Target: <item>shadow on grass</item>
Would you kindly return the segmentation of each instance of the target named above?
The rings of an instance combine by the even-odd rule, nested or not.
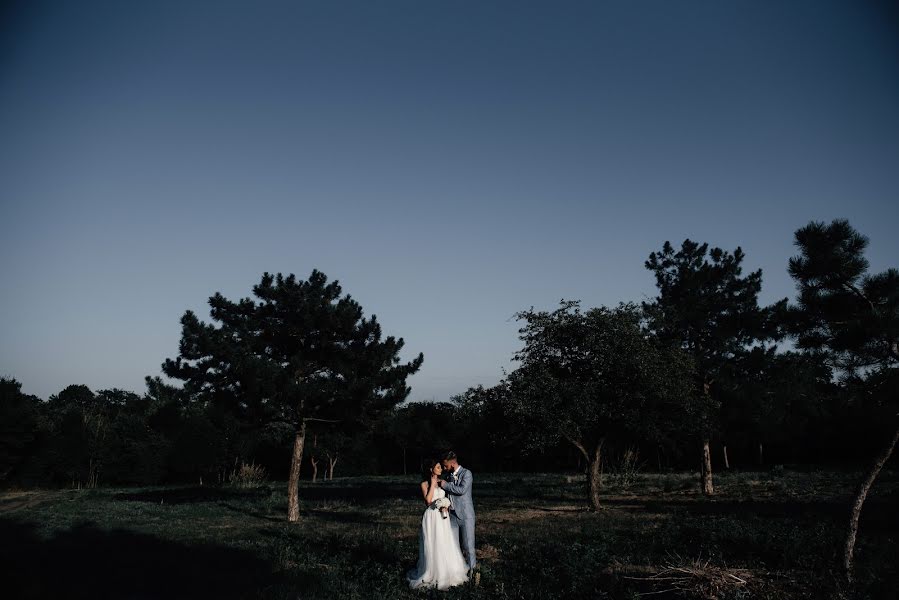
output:
[[[323,502],[334,501],[347,502],[360,506],[380,505],[389,500],[420,501],[420,488],[413,482],[374,481],[367,483],[351,480],[314,483],[304,482],[299,487],[300,502]],[[274,492],[283,492],[284,488],[279,485],[267,484],[258,488],[240,489],[222,486],[193,486],[115,493],[111,498],[116,501],[124,501],[172,504],[191,504],[196,503],[267,499]],[[553,483],[539,482],[520,487],[511,497],[521,496],[531,501],[538,497],[541,501],[571,501],[571,494],[561,490]],[[509,486],[502,483],[486,482],[477,486],[475,493],[478,499],[507,501],[510,497]]]
[[[806,517],[816,519],[826,519],[837,522],[848,520],[849,508],[847,502],[833,501],[752,500],[712,499],[698,498],[694,500],[677,500],[665,499],[653,500],[604,498],[604,505],[627,511],[672,514],[684,513],[693,515],[784,518],[796,519]],[[888,498],[869,498],[864,507],[864,521],[867,526],[876,526],[880,528],[897,528],[894,502]]]
[[[283,492],[284,488],[267,485],[258,488],[242,489],[214,486],[200,486],[160,489],[114,494],[112,498],[117,501],[125,501],[173,504],[182,504],[245,500],[258,500],[268,498],[273,491]],[[414,485],[391,483],[381,483],[366,485],[339,482],[335,483],[303,484],[299,489],[299,497],[301,501],[341,501],[367,505],[380,504],[387,500],[417,499],[420,495],[420,490]]]
[[[126,493],[117,493],[113,495],[113,500],[173,504],[185,504],[209,502],[215,502],[223,500],[252,499],[268,498],[272,490],[267,486],[251,489],[239,489],[226,487],[208,486],[193,486],[189,487],[172,488]]]
[[[380,505],[386,500],[403,500],[420,498],[421,494],[420,490],[414,485],[381,482],[367,485],[357,485],[337,484],[331,482],[324,484],[304,486],[299,489],[299,496],[301,501],[342,501],[349,502],[359,505]]]
[[[103,531],[91,523],[80,524],[46,539],[37,534],[35,523],[0,519],[0,574],[4,598],[111,598],[132,599],[211,598],[224,599],[253,597],[267,587],[278,583],[269,563],[246,551],[203,544],[190,546],[124,530]]]

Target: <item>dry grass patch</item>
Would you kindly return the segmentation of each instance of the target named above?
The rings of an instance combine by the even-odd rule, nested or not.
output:
[[[672,593],[685,597],[707,600],[717,600],[722,597],[730,597],[735,589],[745,587],[752,578],[751,572],[745,569],[730,569],[713,565],[710,560],[694,559],[684,559],[676,555],[669,563],[650,575],[640,576],[629,575],[622,578],[646,583],[653,587],[651,591],[640,593],[640,596],[648,596],[657,594]]]

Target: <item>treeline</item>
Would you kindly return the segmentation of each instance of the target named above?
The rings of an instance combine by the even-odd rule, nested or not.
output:
[[[259,464],[272,479],[287,479],[294,433],[288,426],[273,424],[250,429],[228,413],[213,407],[192,407],[155,379],[143,395],[117,389],[93,391],[83,385],[70,385],[47,401],[22,393],[20,382],[0,377],[0,479],[9,485],[44,486],[140,485],[170,483],[225,483],[241,463]],[[835,382],[828,378],[831,369],[801,354],[792,352],[778,355],[771,365],[772,379],[760,378],[724,405],[721,434],[713,441],[712,461],[722,469],[764,470],[776,464],[856,466],[880,447],[889,434],[889,388],[881,384],[871,392],[862,381]],[[331,466],[337,475],[417,474],[423,462],[444,448],[455,448],[468,466],[480,472],[583,472],[588,463],[574,446],[563,439],[534,453],[517,421],[507,413],[494,388],[474,388],[448,402],[407,402],[392,409],[365,431],[346,436],[336,427],[324,424],[312,432],[300,475],[311,480],[316,462],[318,479],[326,479]],[[698,468],[694,440],[672,434],[659,441],[637,437],[609,441],[604,472],[614,472],[634,452],[642,470],[663,471]]]
[[[318,270],[305,280],[265,273],[250,297],[234,302],[217,293],[209,299],[213,324],[202,323],[190,310],[183,315],[178,357],[164,361],[162,372],[183,384],[175,387],[148,375],[144,394],[71,385],[45,401],[24,394],[15,379],[0,380],[0,477],[6,483],[76,486],[186,482],[226,483],[248,463],[288,482],[288,519],[299,519],[297,484],[300,477],[323,479],[339,474],[384,474],[416,472],[425,458],[441,449],[453,447],[469,467],[482,471],[570,470],[587,472],[589,503],[600,507],[602,474],[637,465],[658,470],[696,468],[702,493],[713,495],[715,471],[764,467],[773,463],[869,463],[854,510],[854,524],[868,488],[890,457],[899,435],[897,391],[899,356],[899,270],[869,273],[864,253],[869,241],[843,219],[828,224],[812,222],[794,234],[799,253],[787,262],[797,288],[797,298],[760,306],[761,270],[743,274],[743,249],[729,251],[686,239],[678,249],[666,242],[643,264],[656,278],[657,295],[648,301],[590,308],[566,299],[555,310],[519,312],[521,349],[513,356],[518,366],[493,387],[474,387],[445,403],[404,403],[411,391],[405,381],[422,365],[423,355],[405,364],[398,359],[403,338],[383,337],[376,317],[364,318],[361,306]]]
[[[862,318],[871,303],[858,286],[865,276],[864,238],[842,220],[828,225],[813,223],[796,233],[802,253],[789,266],[802,290],[793,306],[785,299],[767,307],[758,305],[762,271],[743,274],[741,248],[732,253],[688,240],[677,250],[667,242],[644,263],[657,279],[658,295],[649,302],[583,310],[577,301],[563,301],[555,311],[523,311],[517,315],[522,325],[518,368],[494,388],[474,387],[445,403],[399,402],[409,390],[393,390],[394,398],[356,419],[339,412],[357,412],[363,400],[350,400],[338,410],[309,415],[299,475],[310,479],[346,474],[391,474],[417,472],[422,462],[443,448],[454,447],[470,467],[482,471],[584,471],[602,439],[601,466],[607,473],[625,459],[651,470],[699,468],[696,446],[708,442],[709,461],[720,469],[758,469],[775,464],[856,465],[883,445],[894,425],[896,370],[889,343],[897,338],[894,270],[881,275],[871,291],[880,308],[875,320]],[[17,484],[82,486],[194,482],[223,483],[243,462],[261,466],[272,479],[288,477],[297,433],[297,415],[287,418],[244,382],[262,371],[235,372],[234,355],[253,356],[254,348],[226,345],[221,338],[201,340],[207,347],[165,362],[163,370],[187,384],[178,388],[148,375],[144,394],[116,389],[93,391],[82,385],[70,385],[45,401],[23,393],[16,379],[0,378],[0,481]],[[225,333],[237,322],[225,312],[246,310],[246,300],[233,305],[216,293],[209,302],[222,324],[214,333],[187,311],[181,347],[200,345],[200,334]],[[309,304],[323,296],[336,305],[341,304],[339,286],[316,271],[308,282],[278,280],[283,288],[306,286]],[[829,333],[844,346],[828,349],[822,316],[827,310],[856,329]],[[847,294],[814,302],[828,277]],[[257,292],[276,296],[275,279],[266,274]],[[816,255],[821,273],[800,273]],[[349,316],[346,332],[360,322],[362,312]],[[304,328],[325,317],[308,314]],[[312,312],[301,303],[289,308],[298,313]],[[660,355],[661,348],[675,349],[679,355]],[[306,349],[298,352],[313,363],[315,357]],[[282,399],[282,407],[297,401],[295,396]]]
[[[181,400],[177,391],[152,378],[144,395],[117,389],[93,391],[83,385],[71,385],[45,401],[21,392],[21,383],[6,377],[0,380],[0,478],[9,485],[50,486],[136,485],[170,483],[225,483],[242,462],[260,465],[271,479],[287,479],[294,434],[289,426],[274,423],[252,429],[216,406],[197,407]],[[789,352],[772,359],[770,380],[760,377],[724,404],[721,433],[714,441],[712,459],[721,468],[752,470],[779,464],[854,466],[871,455],[888,436],[888,388],[881,386],[872,393],[862,382],[836,382],[829,379],[830,368],[801,354]],[[417,473],[423,461],[444,448],[454,447],[470,468],[483,472],[583,472],[588,462],[570,442],[560,440],[534,453],[525,432],[499,399],[496,388],[474,388],[448,402],[408,402],[393,408],[368,429],[348,436],[329,423],[312,428],[301,477],[325,479],[329,473],[341,475]],[[638,436],[609,441],[604,470],[613,473],[634,450],[642,470],[684,470],[698,467],[694,440],[672,434],[656,441]]]

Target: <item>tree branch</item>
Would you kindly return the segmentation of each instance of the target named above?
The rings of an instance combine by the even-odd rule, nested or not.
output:
[[[565,431],[562,431],[562,435],[571,443],[578,449],[581,451],[585,459],[589,464],[590,458],[589,453],[583,444]]]
[[[844,286],[855,294],[862,300],[868,304],[871,310],[871,312],[876,314],[876,308],[873,302],[862,293],[857,287],[853,285],[848,283],[843,283]]]

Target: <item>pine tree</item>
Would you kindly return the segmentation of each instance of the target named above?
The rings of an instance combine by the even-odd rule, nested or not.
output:
[[[694,359],[697,376],[694,397],[686,400],[696,407],[693,428],[701,443],[701,489],[706,496],[714,493],[711,461],[710,440],[720,427],[720,399],[714,391],[725,366],[751,345],[777,335],[775,316],[786,306],[786,299],[764,310],[758,306],[758,295],[761,289],[762,273],[760,269],[743,277],[741,265],[745,255],[739,246],[731,253],[686,239],[677,252],[667,240],[661,251],[651,253],[644,266],[654,273],[659,294],[652,302],[644,302],[643,307],[651,329],[667,342],[685,351]]]
[[[209,299],[212,319],[220,326],[200,322],[190,310],[183,315],[179,357],[165,360],[163,372],[184,382],[185,391],[196,398],[228,407],[243,421],[258,425],[274,422],[289,423],[295,432],[288,488],[288,521],[299,521],[298,485],[308,422],[344,422],[369,420],[405,399],[410,390],[406,385],[406,378],[419,370],[423,355],[403,365],[398,356],[404,345],[403,338],[383,337],[376,316],[366,319],[361,306],[349,295],[341,296],[342,290],[337,280],[329,283],[325,275],[314,269],[308,280],[299,282],[292,273],[287,277],[265,273],[252,290],[258,301],[248,298],[233,303],[217,293]]]
[[[791,308],[798,346],[810,352],[825,353],[834,367],[845,373],[867,372],[882,375],[886,372],[894,373],[899,363],[899,270],[892,268],[875,275],[868,274],[869,261],[863,256],[870,240],[853,228],[846,219],[837,219],[828,224],[814,221],[795,232],[795,243],[801,254],[790,259],[788,271],[797,282],[798,291],[797,306]],[[851,579],[852,563],[860,513],[868,491],[899,440],[899,414],[894,414],[893,432],[860,481],[851,508],[843,556],[843,568],[847,578]]]

